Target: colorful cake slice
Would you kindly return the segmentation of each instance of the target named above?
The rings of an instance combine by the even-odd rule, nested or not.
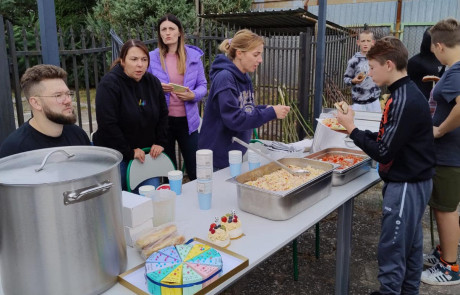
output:
[[[146,273],[154,272],[157,270],[162,269],[168,267],[173,267],[179,263],[175,262],[146,262],[145,267]]]
[[[197,283],[201,281],[202,281],[202,277],[186,264],[184,262],[183,267],[182,277],[183,285],[188,285]],[[194,294],[203,288],[201,284],[197,284],[188,287],[184,287],[183,290],[183,295],[190,295]]]
[[[167,276],[175,269],[177,268],[177,264],[173,266],[169,266],[161,269],[156,270],[153,272],[146,272],[147,280],[148,281],[149,279],[155,282],[160,282]],[[150,293],[153,294],[162,294],[161,291],[162,288],[158,285],[153,283],[152,284],[148,283],[148,288]]]
[[[154,252],[146,261],[146,263],[162,262],[165,263],[177,263],[181,262],[180,256],[179,259],[177,259],[164,254],[160,252]]]
[[[204,287],[210,284],[216,280],[220,277],[220,273],[216,275],[213,274],[217,273],[215,272],[220,272],[221,268],[220,266],[220,268],[216,266],[207,265],[203,265],[195,263],[186,262],[186,264],[196,272],[202,277],[202,279],[207,281],[203,282],[202,287]],[[212,279],[206,280],[210,277],[213,276],[214,275],[214,277],[210,278]]]
[[[164,248],[158,251],[159,252],[166,255],[178,260],[178,261],[182,261],[182,260],[175,246],[171,246]]]
[[[214,249],[212,248],[200,254],[187,261],[188,262],[200,264],[217,266],[222,265],[222,260],[221,255]]]
[[[182,272],[183,266],[181,263],[179,266],[172,271],[165,277],[161,281],[161,283],[166,285],[177,286],[182,284]],[[182,289],[180,288],[171,288],[161,286],[161,294],[164,295],[182,295]]]
[[[185,259],[183,260],[185,261],[189,260],[205,251],[209,250],[211,247],[207,245],[201,244],[195,244],[189,252]]]
[[[194,246],[190,244],[179,244],[181,245],[176,245],[176,248],[182,261],[185,261],[185,259],[192,248]]]

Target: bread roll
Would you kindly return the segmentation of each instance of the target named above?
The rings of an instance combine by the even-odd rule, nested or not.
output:
[[[136,241],[136,245],[139,249],[143,249],[147,246],[154,244],[175,232],[176,232],[177,228],[176,226],[172,224],[153,232],[150,232],[142,236]]]
[[[181,235],[174,235],[176,236],[169,237],[154,245],[144,248],[141,253],[143,258],[146,259],[153,253],[159,250],[169,246],[181,244],[185,242],[185,237]]]
[[[345,101],[341,101],[334,104],[334,105],[337,109],[339,111],[343,113],[343,114],[347,114],[348,112],[348,105]]]
[[[365,78],[366,76],[367,75],[363,72],[361,72],[357,75],[357,79],[361,80]]]

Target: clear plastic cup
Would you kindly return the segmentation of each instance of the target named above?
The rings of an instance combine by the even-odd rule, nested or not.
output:
[[[175,218],[175,214],[176,194],[175,192],[170,190],[165,189],[163,190],[157,190],[153,198],[153,225],[158,226],[170,222],[174,222]]]

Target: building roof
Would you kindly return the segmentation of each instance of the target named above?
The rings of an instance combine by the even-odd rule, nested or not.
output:
[[[224,14],[213,14],[215,13],[199,15],[199,17],[212,20],[221,24],[238,27],[239,28],[247,28],[255,31],[259,31],[270,34],[294,34],[298,35],[301,32],[307,32],[309,28],[315,27],[318,17],[315,15],[301,8],[293,10],[261,11],[240,12]],[[326,20],[327,30],[344,31],[348,32],[348,29]]]

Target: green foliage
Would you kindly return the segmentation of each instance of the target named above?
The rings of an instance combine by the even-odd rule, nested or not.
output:
[[[238,12],[249,11],[253,0],[202,0],[204,10],[204,14],[209,14],[211,13],[216,14],[220,14],[234,12]]]
[[[36,0],[25,0],[21,1],[9,0],[0,0],[0,14],[3,15],[4,19],[10,21],[14,25],[24,26],[29,27],[33,27],[35,23],[38,19],[38,11],[37,4]]]
[[[96,4],[96,0],[80,0],[76,1],[60,0],[55,0],[56,21],[59,27],[65,28],[69,28],[71,26],[76,27],[85,26],[86,16],[87,12]]]
[[[161,17],[167,13],[171,13],[175,15],[179,18],[186,29],[194,26],[196,19],[194,4],[183,0],[170,1],[156,0],[99,0],[93,8],[92,12],[87,14],[86,19],[88,27],[93,31],[99,34],[106,34],[112,27],[116,32],[128,29],[134,30],[137,27],[141,27],[145,26],[150,27],[156,23]]]
[[[6,20],[10,21],[14,26],[33,27],[38,19],[38,9],[37,0],[23,0],[19,1],[13,0],[0,0],[0,12]],[[65,0],[55,0],[56,23],[58,27],[67,28],[71,26],[82,26],[85,22],[85,15],[90,8],[95,5],[96,0],[75,0],[71,1]]]

